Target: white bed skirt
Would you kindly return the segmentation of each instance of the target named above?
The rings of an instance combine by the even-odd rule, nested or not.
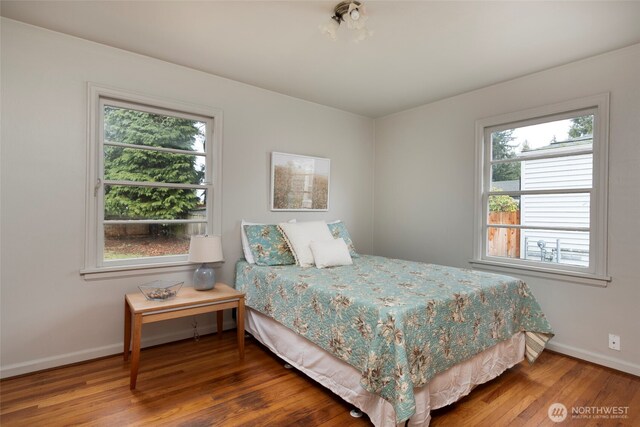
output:
[[[293,366],[367,414],[374,425],[378,427],[395,426],[395,412],[391,404],[382,398],[363,389],[360,383],[361,373],[350,365],[336,358],[320,347],[272,319],[250,308],[246,309],[245,329],[274,353]],[[494,346],[434,377],[427,385],[415,390],[416,411],[407,424],[412,427],[428,426],[431,418],[430,411],[451,404],[467,394],[476,386],[492,379],[524,359],[525,333],[517,333],[513,337]]]

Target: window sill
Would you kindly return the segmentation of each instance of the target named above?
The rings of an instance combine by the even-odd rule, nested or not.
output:
[[[87,268],[80,270],[80,275],[86,280],[96,280],[112,278],[127,277],[143,275],[148,275],[162,273],[168,273],[195,270],[196,264],[190,263],[186,261],[179,261],[170,263],[134,265],[126,265],[92,268]]]
[[[536,267],[523,266],[497,262],[493,261],[479,260],[468,260],[473,268],[492,271],[509,274],[517,274],[526,276],[543,278],[576,283],[600,287],[607,287],[608,283],[612,280],[610,276],[600,276],[584,273],[565,271],[561,271]]]

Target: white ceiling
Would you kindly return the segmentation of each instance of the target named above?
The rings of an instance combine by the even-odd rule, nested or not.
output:
[[[519,1],[487,2],[366,1],[370,29],[374,31],[374,36],[358,44],[351,41],[346,28],[340,28],[336,43],[320,33],[318,26],[329,20],[335,1],[257,1],[1,1],[2,16],[146,55],[275,91],[370,117],[381,116],[562,64],[640,42],[640,2]]]

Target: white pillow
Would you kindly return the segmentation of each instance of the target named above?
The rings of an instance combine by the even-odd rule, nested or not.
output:
[[[297,264],[303,267],[314,266],[314,258],[309,245],[313,241],[333,240],[333,237],[325,221],[308,221],[310,222],[290,223],[280,223],[279,226],[283,233],[296,260]]]
[[[241,222],[241,239],[244,256],[245,260],[251,264],[255,264],[255,260],[252,254],[244,226],[247,225],[266,225],[263,223],[258,223],[245,221],[244,218]],[[291,223],[295,223],[297,219],[293,219],[288,222]]]
[[[353,263],[348,246],[342,238],[323,241],[311,241],[310,246],[315,262],[317,268],[323,268],[337,266],[351,265]]]

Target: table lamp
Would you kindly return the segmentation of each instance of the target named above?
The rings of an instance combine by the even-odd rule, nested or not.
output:
[[[193,278],[193,285],[196,290],[209,290],[214,288],[215,282],[215,272],[213,267],[206,263],[210,263],[224,261],[220,236],[196,235],[191,236],[188,261],[194,263],[202,263],[195,271]]]

